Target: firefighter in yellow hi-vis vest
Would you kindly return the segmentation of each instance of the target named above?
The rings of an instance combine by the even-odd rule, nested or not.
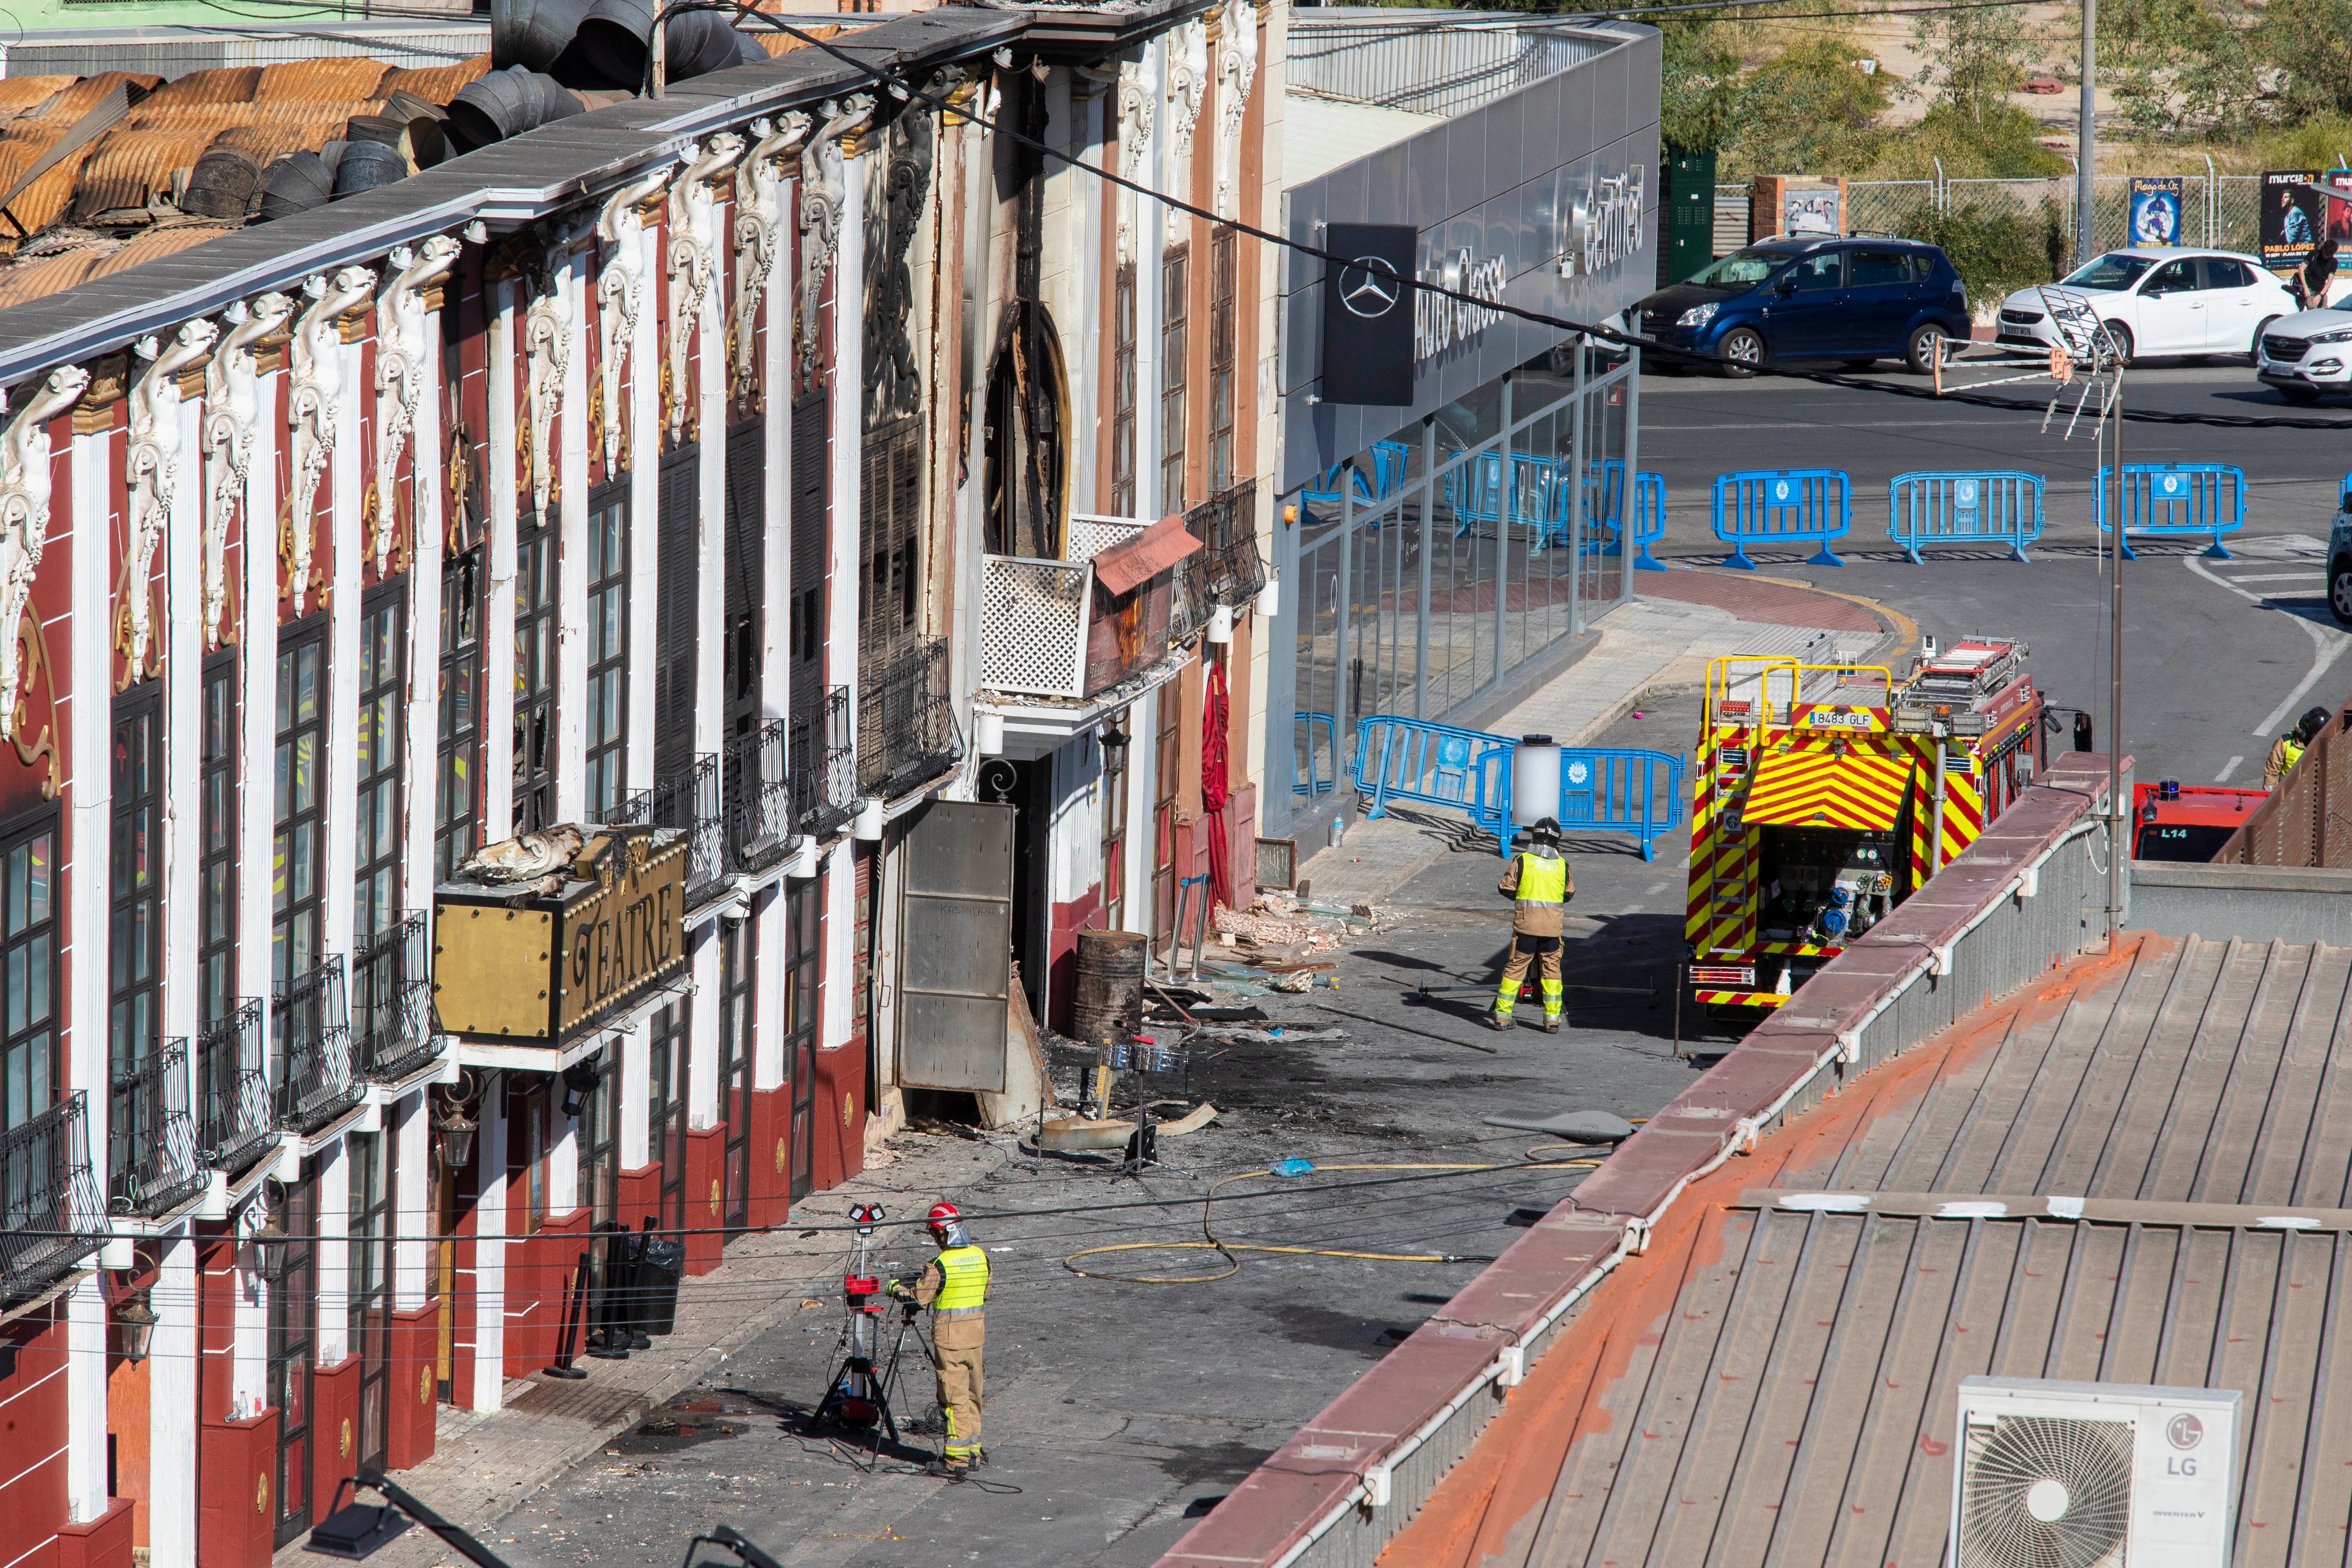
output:
[[[1529,829],[1530,847],[1514,855],[1497,887],[1500,893],[1514,899],[1513,941],[1489,1019],[1496,1030],[1512,1029],[1514,1009],[1531,958],[1538,958],[1546,1030],[1557,1031],[1561,1026],[1563,1009],[1561,958],[1564,905],[1573,893],[1572,876],[1559,849],[1559,828],[1555,819],[1544,818]]]
[[[937,1397],[946,1423],[944,1460],[951,1474],[965,1471],[981,1454],[984,1312],[989,1270],[986,1250],[973,1244],[958,1208],[942,1201],[929,1208],[927,1226],[940,1251],[908,1293],[916,1303],[931,1309],[932,1343],[936,1357]]]

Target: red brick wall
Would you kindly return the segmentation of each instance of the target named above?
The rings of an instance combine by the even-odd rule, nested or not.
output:
[[[66,1356],[62,1305],[54,1303],[10,1327],[20,1335],[14,1375],[0,1384],[0,1515],[18,1552],[39,1546],[20,1568],[52,1568],[58,1562],[57,1533],[68,1519],[64,1448],[66,1428]]]
[[[403,1469],[417,1466],[435,1452],[436,1404],[434,1383],[437,1349],[438,1306],[428,1304],[414,1311],[393,1312],[389,1339],[390,1366],[387,1391],[387,1469]]]
[[[271,1493],[278,1413],[273,1406],[245,1421],[206,1420],[200,1427],[198,1553],[202,1568],[267,1568],[272,1555],[273,1499]]]

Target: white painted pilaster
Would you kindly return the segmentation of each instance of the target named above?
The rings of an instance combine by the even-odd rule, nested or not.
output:
[[[71,591],[74,629],[68,728],[71,736],[69,797],[68,964],[65,1085],[83,1097],[88,1147],[102,1162],[108,1140],[109,1081],[107,938],[110,842],[111,670],[112,475],[118,434],[111,431],[75,438],[71,451]],[[67,1490],[70,1518],[79,1523],[95,1520],[107,1507],[106,1306],[99,1280],[93,1276],[75,1287],[67,1299]]]
[[[650,1069],[650,1024],[641,1021],[621,1037],[617,1079],[619,1093],[616,1137],[618,1167],[622,1171],[640,1170],[652,1163],[649,1132],[648,1075]]]
[[[340,1138],[317,1156],[315,1258],[317,1364],[323,1368],[338,1365],[352,1354],[349,1332],[349,1202],[353,1164],[349,1145]]]
[[[562,541],[559,570],[556,820],[579,821],[585,813],[588,457],[586,438],[587,380],[592,350],[584,311],[585,257],[574,251],[554,270],[554,282],[563,297],[571,339],[555,437],[559,444],[555,458],[560,495],[555,503]]]
[[[339,434],[331,469],[329,669],[326,743],[323,747],[322,955],[352,952],[355,905],[357,780],[356,754],[349,740],[357,732],[362,610],[362,565],[368,544],[368,526],[363,515],[364,482],[372,465],[362,431],[362,344],[342,342],[335,348],[344,358],[336,413]]]
[[[497,842],[511,835],[513,818],[514,649],[517,504],[515,415],[517,327],[516,286],[510,278],[489,285],[485,303],[489,315],[488,367],[487,476],[483,489],[488,504],[488,587],[484,631],[485,690],[482,715],[484,751],[482,841]]]
[[[275,539],[278,492],[276,457],[285,422],[279,411],[286,376],[282,370],[260,378],[263,415],[254,423],[252,455],[238,525],[243,547],[245,603],[241,682],[243,724],[238,755],[239,826],[237,994],[242,998],[267,998],[271,984],[273,796],[278,591],[282,567]],[[244,1348],[240,1338],[239,1388],[245,1387]],[[257,1368],[250,1376],[257,1388],[260,1374]]]
[[[406,815],[403,877],[408,907],[430,909],[438,777],[439,627],[446,526],[444,511],[446,456],[439,423],[444,391],[442,315],[436,311],[425,316],[425,389],[415,415],[411,442],[409,644],[407,662],[408,682],[404,731],[407,757],[402,798]]]
[[[67,1397],[67,1486],[69,1518],[82,1524],[99,1519],[109,1506],[107,1385],[108,1316],[100,1276],[90,1275],[73,1287],[66,1301]]]
[[[163,1239],[156,1283],[148,1301],[160,1320],[153,1332],[147,1370],[151,1430],[164,1439],[149,1443],[148,1528],[151,1568],[195,1568],[197,1509],[194,1418],[198,1397],[196,1245],[184,1231]],[[196,580],[174,572],[174,584]]]
[[[657,592],[659,471],[663,425],[658,394],[662,348],[658,327],[666,313],[657,305],[656,284],[662,258],[660,231],[649,228],[640,234],[646,298],[634,321],[625,396],[630,405],[625,450],[631,465],[629,546],[632,591],[626,607],[629,657],[626,668],[627,731],[629,739],[624,777],[631,792],[650,789],[654,781],[654,741],[658,596]]]
[[[507,1178],[509,1130],[501,1085],[493,1079],[487,1086],[478,1109],[478,1158],[481,1174],[477,1205],[474,1283],[474,1354],[472,1388],[457,1392],[475,1412],[488,1413],[501,1408],[504,1376],[505,1245],[509,1231]]]
[[[394,1311],[407,1312],[422,1307],[427,1296],[436,1253],[430,1238],[437,1225],[431,1200],[432,1155],[427,1092],[419,1089],[384,1108],[384,1135],[393,1140],[394,1176],[391,1223],[394,1235],[392,1283]]]

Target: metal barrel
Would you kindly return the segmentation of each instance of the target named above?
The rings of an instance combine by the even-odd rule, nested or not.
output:
[[[588,8],[588,0],[493,0],[490,8],[492,68],[499,71],[517,65],[529,71],[547,72],[572,40]]]
[[[259,210],[260,218],[268,220],[306,211],[326,203],[332,190],[332,175],[326,162],[317,152],[304,151],[287,154],[273,162],[265,180]]]
[[[1072,1010],[1073,1037],[1088,1044],[1118,1039],[1134,1031],[1141,1022],[1147,937],[1141,934],[1120,931],[1082,930],[1077,934],[1076,982]]]
[[[373,141],[348,141],[335,169],[331,199],[339,199],[404,180],[409,172],[406,161],[398,148]]]
[[[585,70],[613,86],[635,90],[644,79],[654,12],[651,0],[593,0],[583,16],[564,60],[568,70]],[[667,40],[667,52],[675,53],[676,38]]]
[[[261,169],[253,155],[243,149],[215,144],[199,156],[180,206],[192,215],[241,222],[249,214],[261,184]]]

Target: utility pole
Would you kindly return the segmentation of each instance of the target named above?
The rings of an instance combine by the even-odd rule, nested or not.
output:
[[[2096,251],[2094,224],[2094,183],[2096,152],[2095,111],[2096,0],[2082,0],[2080,97],[2078,114],[2076,266],[2087,263]]]

